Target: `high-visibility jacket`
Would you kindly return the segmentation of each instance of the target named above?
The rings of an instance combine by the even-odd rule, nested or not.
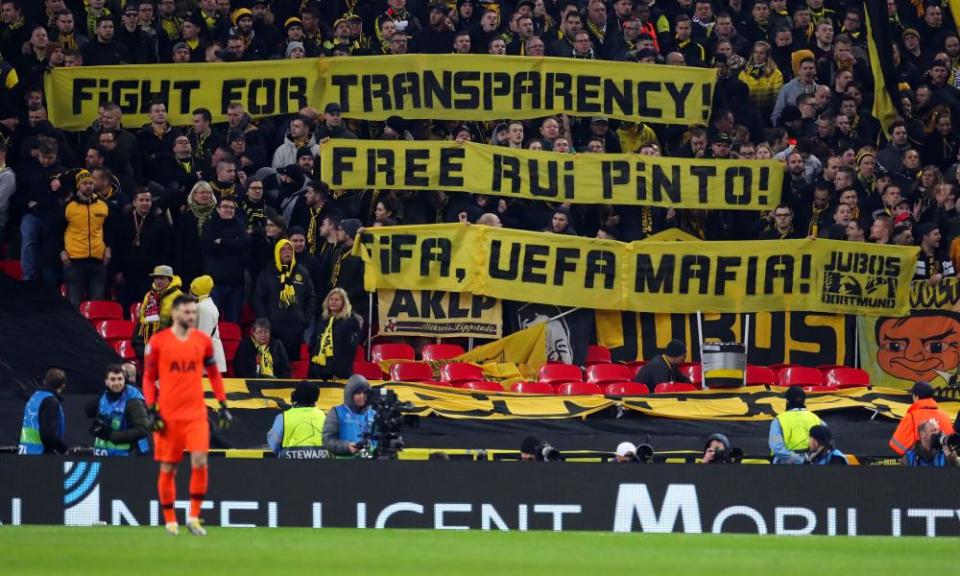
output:
[[[110,424],[111,430],[118,431],[127,429],[127,424],[125,414],[128,401],[133,400],[145,401],[142,394],[138,389],[131,386],[125,386],[124,390],[115,401],[111,401],[106,392],[101,396],[98,406],[98,416]],[[94,444],[94,456],[129,456],[132,443],[116,443],[97,437]],[[136,443],[140,454],[147,454],[149,450],[149,443],[147,438],[142,438]]]
[[[66,228],[64,232],[64,249],[70,259],[86,259],[91,258],[103,260],[105,253],[106,245],[104,228],[109,212],[108,204],[95,195],[91,202],[83,202],[75,198],[64,207],[64,215],[66,223]]]
[[[929,398],[919,400],[911,405],[902,419],[889,442],[891,449],[899,455],[903,455],[914,446],[919,439],[918,428],[921,423],[934,419],[939,423],[940,430],[945,434],[954,434],[954,428],[949,416],[940,410],[935,400]]]
[[[326,457],[319,450],[323,443],[322,432],[326,417],[323,411],[313,406],[307,407],[293,407],[282,413],[283,425],[283,435],[281,445],[281,449],[278,454],[282,458],[293,458],[308,459]]]
[[[18,453],[22,455],[39,455],[44,453],[44,446],[41,439],[39,413],[43,401],[55,395],[48,391],[37,391],[30,398],[25,406]],[[59,436],[63,438],[65,427],[65,419],[62,406],[58,402],[59,418]]]
[[[789,410],[778,415],[777,419],[781,427],[785,447],[789,450],[796,452],[806,452],[809,448],[809,430],[814,426],[822,424],[822,422],[817,415],[807,410]]]

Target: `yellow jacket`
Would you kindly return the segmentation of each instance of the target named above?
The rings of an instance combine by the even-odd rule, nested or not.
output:
[[[178,276],[174,276],[170,284],[162,294],[156,294],[152,287],[142,300],[137,324],[137,331],[146,343],[152,335],[172,325],[171,313],[174,299],[182,294],[182,279]],[[150,302],[152,298],[156,299],[159,314],[153,316]]]
[[[90,202],[85,202],[76,197],[68,202],[64,208],[65,229],[64,234],[64,249],[70,259],[104,258],[106,246],[104,227],[109,213],[109,205],[95,195]]]
[[[773,107],[783,85],[783,75],[777,68],[771,76],[762,75],[759,77],[752,76],[745,68],[738,76],[739,80],[745,83],[749,89],[749,94],[750,102],[755,106],[763,110],[769,109]]]

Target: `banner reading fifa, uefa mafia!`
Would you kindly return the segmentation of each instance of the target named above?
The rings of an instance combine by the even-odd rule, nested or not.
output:
[[[518,301],[612,310],[690,312],[807,311],[898,316],[909,312],[909,289],[917,248],[815,239],[751,242],[622,242],[463,224],[369,228],[354,247],[365,263],[365,288],[369,291],[380,289],[433,290],[468,293]]]
[[[685,125],[704,123],[709,119],[717,70],[603,61],[483,55],[399,55],[221,63],[132,65],[55,68],[44,77],[50,122],[64,130],[85,130],[98,116],[98,106],[110,101],[120,105],[127,127],[148,123],[149,103],[162,100],[168,107],[168,121],[175,126],[189,126],[193,109],[209,108],[215,122],[224,121],[228,104],[239,103],[255,118],[296,113],[308,105],[320,110],[328,103],[339,102],[346,117],[367,120],[383,120],[395,114],[409,119],[484,121],[501,118],[530,119],[562,113],[581,116],[601,115],[625,120]]]
[[[446,142],[372,141],[351,139],[326,141],[321,147],[321,176],[333,189],[393,189],[458,191],[537,200],[592,204],[642,205],[696,209],[768,210],[780,203],[783,169],[778,161],[744,161],[655,157],[632,154],[563,154],[546,151],[523,150],[482,144]]]
[[[938,387],[947,385],[960,374],[960,280],[954,277],[932,284],[922,281],[913,282],[909,300],[910,308],[908,315],[901,317],[883,316],[859,319],[859,335],[861,367],[869,373],[873,385],[894,388],[909,389],[916,381],[925,380]]]
[[[502,334],[502,309],[500,299],[457,292],[442,292],[427,290],[396,290],[385,289],[377,291],[378,302],[380,335],[398,335],[437,337],[459,337],[500,338]]]

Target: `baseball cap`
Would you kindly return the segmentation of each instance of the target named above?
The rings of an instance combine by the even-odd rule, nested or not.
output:
[[[915,395],[921,399],[931,398],[933,395],[933,388],[931,384],[925,381],[917,381],[910,390],[911,394]]]
[[[637,450],[635,445],[630,442],[625,441],[620,443],[619,443],[616,449],[616,455],[620,457],[624,457],[630,455],[635,455]]]

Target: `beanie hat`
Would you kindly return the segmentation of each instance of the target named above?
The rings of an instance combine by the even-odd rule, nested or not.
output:
[[[709,447],[712,442],[716,440],[720,442],[724,445],[724,449],[727,450],[731,447],[730,442],[728,438],[724,434],[720,433],[715,433],[708,437],[705,445],[705,449]]]
[[[666,356],[672,357],[685,356],[686,354],[686,349],[685,345],[682,341],[678,340],[671,340],[668,344],[665,351]]]
[[[815,439],[819,443],[824,446],[830,445],[833,440],[831,431],[826,425],[814,425],[809,431],[809,436]]]
[[[78,188],[80,183],[86,180],[92,180],[93,178],[91,172],[85,169],[81,169],[76,173],[75,178],[75,183]]]
[[[526,454],[536,454],[540,441],[534,436],[527,436],[522,442],[520,452]]]
[[[302,50],[304,49],[304,44],[299,41],[292,41],[288,43],[286,48],[285,57],[289,59],[291,54],[294,49],[298,48]]]
[[[346,235],[351,238],[355,238],[357,233],[362,226],[362,223],[357,219],[346,219],[341,222],[340,226]]]
[[[788,389],[785,395],[788,409],[796,407],[803,407],[805,402],[806,394],[802,387],[794,386]]]
[[[200,300],[209,296],[214,286],[214,282],[211,276],[207,275],[196,277],[190,284],[190,292]]]
[[[931,384],[925,381],[917,381],[913,386],[909,392],[914,395],[921,399],[932,398],[934,390]]]

